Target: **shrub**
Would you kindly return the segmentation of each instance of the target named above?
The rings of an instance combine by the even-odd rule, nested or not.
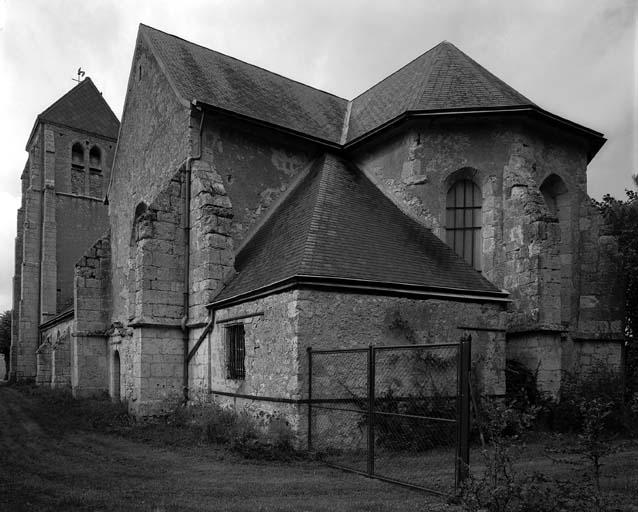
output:
[[[191,428],[199,432],[200,438],[206,442],[225,445],[233,451],[252,458],[279,459],[288,459],[299,454],[294,447],[294,435],[287,421],[281,416],[268,416],[261,424],[257,419],[246,411],[236,411],[231,408],[226,408],[214,403],[207,403],[178,408],[173,415],[173,421],[183,427]]]
[[[591,486],[589,480],[584,482],[553,479],[538,473],[531,474],[518,470],[513,462],[520,459],[520,437],[532,426],[534,419],[534,410],[523,412],[508,402],[482,398],[480,405],[481,428],[488,443],[481,451],[485,469],[479,474],[471,473],[461,486],[459,494],[459,500],[464,509],[473,512],[544,512],[589,510],[592,502]]]
[[[585,426],[582,404],[592,402],[596,400],[601,401],[608,405],[608,411],[604,419],[604,426],[607,431],[618,434],[627,434],[635,431],[635,414],[632,408],[632,403],[625,400],[624,393],[624,380],[622,375],[601,364],[584,376],[577,376],[570,373],[566,373],[563,380],[559,401],[551,405],[552,429],[559,432],[582,432]]]

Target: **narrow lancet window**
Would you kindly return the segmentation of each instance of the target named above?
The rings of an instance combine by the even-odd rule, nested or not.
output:
[[[473,266],[477,270],[481,271],[481,255],[482,251],[481,242],[482,198],[480,189],[475,183],[467,179],[456,181],[449,189],[446,202],[446,241],[455,251],[459,255],[464,258],[467,263]]]

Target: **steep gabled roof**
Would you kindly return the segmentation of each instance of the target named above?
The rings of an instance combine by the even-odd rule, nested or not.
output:
[[[118,139],[119,121],[90,78],[87,77],[39,115],[37,121],[47,121],[104,136],[113,139]]]
[[[444,41],[403,67],[363,93],[352,101],[347,140],[351,141],[406,112],[415,111],[429,112],[468,109],[492,109],[502,107],[533,106],[533,103],[473,60],[451,43]]]
[[[185,103],[197,102],[230,114],[246,118],[314,139],[336,149],[352,145],[381,129],[412,115],[484,112],[525,112],[584,135],[590,141],[589,160],[593,157],[605,141],[601,134],[545,111],[481,66],[449,42],[444,41],[415,59],[351,101],[336,96],[147,26],[140,25],[140,35],[153,52],[181,101]]]
[[[308,173],[240,250],[235,259],[237,273],[215,299],[216,303],[256,291],[293,277],[306,277],[367,283],[382,283],[386,286],[409,287],[432,290],[450,290],[488,296],[504,296],[498,289],[467,264],[429,230],[403,213],[354,165],[328,153],[317,160]]]
[[[346,100],[258,67],[141,24],[140,33],[150,45],[163,66],[178,95],[187,102],[195,100],[227,111],[279,126],[326,141],[339,143],[347,104]]]

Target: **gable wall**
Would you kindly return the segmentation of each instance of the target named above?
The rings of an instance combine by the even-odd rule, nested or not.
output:
[[[190,153],[190,109],[180,103],[164,75],[160,70],[157,61],[143,43],[139,42],[133,60],[117,151],[113,169],[113,178],[109,195],[109,215],[112,235],[113,257],[112,291],[113,295],[113,320],[126,320],[126,314],[129,249],[134,212],[140,202],[150,203],[166,185]]]

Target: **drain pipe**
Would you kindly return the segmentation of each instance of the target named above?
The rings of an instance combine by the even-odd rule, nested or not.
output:
[[[189,379],[189,330],[188,325],[189,315],[190,263],[190,231],[191,233],[190,216],[192,165],[194,161],[201,159],[202,153],[202,138],[204,118],[204,111],[199,109],[194,102],[194,105],[201,113],[198,138],[198,154],[188,157],[183,168],[185,175],[185,194],[183,214],[184,248],[184,285],[183,298],[184,316],[182,317],[181,326],[183,333],[183,351],[184,355],[183,364],[183,394],[184,404],[188,403],[189,395],[188,385]]]

